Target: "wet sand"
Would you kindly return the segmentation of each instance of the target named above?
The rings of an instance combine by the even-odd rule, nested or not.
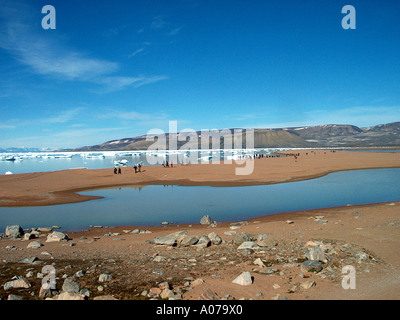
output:
[[[84,169],[78,169],[49,172],[7,175],[0,176],[0,207],[42,206],[86,201],[99,198],[100,197],[79,195],[77,192],[131,185],[166,185],[205,186],[240,186],[270,184],[304,180],[318,177],[338,171],[361,169],[390,168],[400,168],[400,153],[349,152],[324,150],[304,150],[295,152],[301,154],[296,160],[293,156],[274,158],[267,158],[248,160],[243,164],[238,164],[234,161],[230,164],[208,164],[176,165],[172,168],[165,168],[160,165],[142,167],[142,172],[135,174],[132,167],[122,168],[122,174],[113,174],[113,168],[92,170]],[[236,169],[243,170],[243,168],[254,169],[250,175],[236,175]]]

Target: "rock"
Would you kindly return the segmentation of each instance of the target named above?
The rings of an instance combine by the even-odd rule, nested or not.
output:
[[[104,273],[100,275],[98,279],[99,282],[107,282],[112,280],[113,279],[111,275]]]
[[[286,220],[286,223],[289,224],[294,224],[294,221],[290,220]]]
[[[252,284],[253,283],[253,279],[252,278],[250,272],[243,272],[243,273],[233,280],[232,283],[238,284],[243,286],[247,286]]]
[[[24,299],[20,296],[12,294],[9,295],[7,300],[22,300]]]
[[[165,221],[163,222],[160,223],[165,226],[169,224],[167,221]]]
[[[173,296],[174,296],[174,292],[172,290],[168,289],[165,289],[161,292],[160,297],[163,299],[167,299]]]
[[[85,275],[85,271],[81,270],[80,270],[76,272],[74,276],[78,278],[81,277],[83,277]]]
[[[258,258],[252,263],[261,267],[265,267],[265,265],[261,259],[259,258]]]
[[[30,240],[36,238],[36,236],[34,234],[30,233],[25,233],[23,236],[23,240],[28,241],[26,240]]]
[[[209,225],[214,223],[214,222],[210,217],[209,215],[206,215],[202,217],[200,221],[200,224],[205,225]]]
[[[191,284],[193,287],[195,287],[205,283],[206,282],[202,279],[201,278],[194,280]]]
[[[267,238],[268,238],[268,235],[266,234],[259,234],[257,237],[257,241],[262,241]]]
[[[28,257],[26,258],[25,258],[19,261],[20,263],[31,264],[35,263],[37,260],[37,258],[35,257]]]
[[[206,236],[202,236],[196,244],[196,245],[194,246],[199,247],[205,248],[210,246],[211,244],[211,240]]]
[[[260,273],[263,273],[269,275],[273,274],[278,272],[278,269],[270,267],[265,268],[262,272],[261,270]]]
[[[316,286],[316,283],[315,282],[310,280],[311,281],[308,281],[300,283],[300,287],[306,290],[312,288],[310,287]]]
[[[30,242],[27,247],[28,248],[34,249],[38,249],[43,246],[42,245],[39,241],[32,241],[34,242]]]
[[[39,292],[39,299],[51,298],[53,295],[52,290],[50,288],[46,289],[42,286],[41,285]]]
[[[241,250],[247,249],[251,249],[255,250],[260,248],[259,247],[255,242],[250,241],[246,241],[244,242],[236,249]]]
[[[184,237],[180,243],[181,246],[185,247],[193,245],[195,245],[199,240],[200,239],[196,236],[186,236],[185,239]]]
[[[213,292],[209,289],[208,289],[200,295],[199,299],[202,300],[219,300],[219,299],[218,295],[214,292]]]
[[[248,225],[248,221],[238,221],[240,222],[235,222],[230,224],[230,226],[243,226]]]
[[[212,244],[217,245],[221,244],[222,243],[222,239],[215,233],[213,232],[209,234],[208,237],[211,240]]]
[[[369,257],[366,253],[362,252],[358,252],[360,253],[355,254],[355,258],[359,260],[360,262],[363,261],[367,261]]]
[[[74,281],[72,277],[70,277],[65,279],[63,284],[62,287],[62,292],[65,292],[78,293],[80,289],[80,285],[76,282]]]
[[[275,289],[279,289],[281,286],[278,284],[274,284],[273,287]]]
[[[85,300],[85,296],[80,294],[77,292],[73,292],[65,291],[67,292],[63,292],[54,298],[57,300]]]
[[[155,237],[153,241],[154,241],[154,243],[158,245],[162,245],[175,246],[177,243],[177,239],[174,237],[164,236],[166,237]]]
[[[118,300],[118,299],[110,295],[104,295],[102,296],[98,296],[93,299],[94,300]]]
[[[34,276],[36,274],[32,271],[30,271],[26,274],[26,278],[30,278]]]
[[[160,270],[153,270],[152,273],[160,276],[164,275],[164,271]]]
[[[22,236],[23,234],[24,233],[22,228],[18,225],[12,225],[10,226],[6,226],[5,235],[6,237],[13,238],[18,238]]]
[[[20,278],[12,281],[6,282],[4,285],[4,290],[6,290],[6,291],[12,288],[18,289],[21,288],[30,288],[31,286],[31,285],[28,280],[24,278]]]
[[[37,230],[42,233],[48,233],[52,232],[52,229],[49,227],[39,227]]]
[[[254,240],[251,235],[248,234],[244,232],[243,232],[239,234],[237,234],[234,238],[233,243],[236,245],[240,246],[243,242],[249,241],[253,241]]]
[[[154,287],[155,288],[151,288],[149,291],[148,296],[149,298],[153,298],[157,297],[161,294],[162,290],[160,288]]]
[[[176,232],[163,237],[157,237],[153,240],[155,244],[162,245],[174,246],[179,242],[181,242],[184,238],[185,235],[187,235],[187,231],[178,231],[180,232]]]
[[[314,246],[310,248],[309,248],[306,253],[305,256],[308,260],[312,260],[319,261],[326,263],[327,261],[325,256],[323,252],[319,246]]]
[[[47,237],[46,243],[47,242],[59,242],[63,240],[68,240],[68,238],[64,233],[55,231],[55,232],[50,233]]]
[[[162,262],[167,260],[165,257],[161,256],[157,256],[152,260],[155,262]]]
[[[171,288],[170,284],[168,282],[164,281],[165,282],[161,282],[159,285],[159,288],[162,290],[169,289]]]
[[[277,241],[271,238],[265,238],[256,242],[260,247],[274,247],[278,245]]]
[[[321,262],[313,260],[306,260],[308,261],[304,261],[301,265],[301,270],[303,273],[308,272],[319,272],[322,270],[322,266]]]
[[[228,231],[223,233],[226,235],[231,236],[233,236],[237,234],[237,232],[235,231]]]

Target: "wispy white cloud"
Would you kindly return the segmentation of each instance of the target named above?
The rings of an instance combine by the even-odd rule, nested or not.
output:
[[[73,108],[75,109],[71,109],[60,112],[58,115],[51,117],[42,119],[41,122],[48,123],[53,123],[51,124],[60,123],[65,123],[70,121],[80,113],[80,111],[84,110],[84,108]]]
[[[153,17],[150,27],[153,29],[160,29],[165,28],[168,24],[165,19],[165,16],[161,15],[160,15]]]
[[[123,89],[127,87],[132,87],[136,88],[140,87],[144,85],[155,83],[160,81],[168,79],[168,77],[162,75],[160,76],[142,76],[134,77],[112,76],[108,76],[97,79],[95,82],[105,85],[106,89],[104,92],[108,93],[109,92],[117,91]]]
[[[111,118],[123,120],[128,121],[149,121],[162,120],[166,121],[168,119],[169,115],[163,112],[147,113],[138,112],[133,110],[131,111],[122,111],[115,108],[107,108],[109,109],[105,112],[99,114],[96,116],[100,119]]]
[[[34,73],[58,78],[62,80],[73,81],[82,81],[105,85],[107,92],[123,89],[131,85],[136,88],[146,84],[150,84],[168,78],[165,76],[142,76],[138,77],[126,76],[118,76],[114,74],[121,68],[119,63],[93,57],[84,53],[80,50],[68,47],[56,39],[49,37],[44,37],[43,34],[33,31],[31,25],[26,22],[27,12],[17,12],[8,8],[0,9],[4,12],[0,15],[5,17],[4,21],[0,25],[0,49],[4,49],[22,64],[30,68]],[[144,49],[135,52],[135,55],[144,50]]]
[[[15,129],[16,127],[12,125],[4,125],[0,124],[0,129]]]
[[[178,27],[173,29],[169,32],[168,33],[169,36],[174,36],[178,34],[179,34],[182,29],[182,27]]]
[[[138,54],[144,51],[145,50],[144,46],[143,48],[140,48],[136,50],[129,55],[129,58],[134,57]]]

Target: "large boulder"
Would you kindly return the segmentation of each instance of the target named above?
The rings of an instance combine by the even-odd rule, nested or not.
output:
[[[14,238],[18,238],[22,236],[23,234],[24,233],[22,228],[18,225],[10,225],[12,226],[7,226],[5,232],[5,236],[7,237]]]
[[[255,242],[249,241],[244,241],[246,242],[242,242],[238,248],[237,247],[238,250],[251,249],[255,250],[260,248]]]
[[[200,248],[206,248],[210,246],[211,245],[211,241],[207,236],[203,235],[203,237],[202,235],[197,243],[196,243],[195,247]]]
[[[62,292],[78,293],[80,289],[80,285],[78,283],[74,281],[72,277],[70,277],[65,279],[63,284],[62,287]]]
[[[55,232],[57,231],[50,233],[47,237],[46,243],[47,242],[59,242],[63,240],[68,240],[68,239],[67,235],[61,232]]]
[[[321,262],[314,260],[306,260],[308,261],[304,261],[301,265],[301,270],[303,273],[310,272],[319,272],[323,269],[322,266]]]
[[[6,282],[4,285],[4,290],[6,290],[6,291],[12,288],[18,289],[21,288],[29,288],[32,286],[26,278],[21,278],[12,281]]]
[[[327,261],[327,260],[323,252],[319,246],[316,246],[309,248],[306,253],[305,256],[308,260],[312,260],[319,261],[326,263]]]
[[[215,223],[214,222],[210,217],[209,215],[206,215],[202,217],[200,221],[200,224],[205,225],[209,224],[208,225]]]
[[[241,233],[236,235],[233,240],[234,244],[240,246],[243,242],[252,241],[254,240],[252,236],[244,232]]]
[[[232,283],[238,284],[243,286],[247,286],[252,284],[253,283],[253,279],[251,276],[250,272],[243,272],[243,273],[233,280]]]
[[[180,243],[181,246],[183,247],[192,246],[190,245],[195,245],[199,240],[198,236],[185,236]]]
[[[222,243],[222,239],[215,233],[213,232],[209,234],[208,237],[214,245],[218,245]]]
[[[174,246],[175,245],[179,242],[181,242],[187,234],[187,231],[180,231],[173,233],[163,237],[155,237],[153,241],[154,241],[155,244],[162,245]]]
[[[85,296],[76,292],[65,291],[67,292],[63,292],[54,298],[54,299],[59,300],[85,300]]]

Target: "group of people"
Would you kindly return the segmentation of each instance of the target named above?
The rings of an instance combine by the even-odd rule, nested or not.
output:
[[[140,163],[138,164],[134,164],[133,169],[134,167],[135,173],[141,172],[141,170],[142,164]],[[121,167],[114,167],[114,174],[122,174]]]
[[[173,165],[173,162],[171,161],[165,160],[167,161],[163,161],[163,167],[171,167],[172,169]]]

